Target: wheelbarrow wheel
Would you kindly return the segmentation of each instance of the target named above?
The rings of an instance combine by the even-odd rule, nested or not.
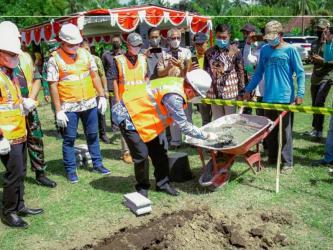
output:
[[[206,165],[203,173],[199,179],[200,186],[207,187],[208,190],[212,191],[216,191],[217,189],[222,187],[227,184],[230,176],[230,169],[229,167],[220,169],[219,172],[214,175],[213,174],[213,167],[212,158]],[[219,159],[220,163],[223,159]]]

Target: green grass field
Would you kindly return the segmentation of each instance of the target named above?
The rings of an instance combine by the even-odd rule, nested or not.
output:
[[[53,122],[53,116],[50,105],[44,105],[39,108],[39,112],[44,132],[45,149],[49,176],[58,183],[58,188],[50,189],[36,185],[34,181],[34,175],[29,168],[26,180],[26,193],[25,198],[27,206],[45,208],[45,213],[40,216],[26,218],[30,225],[28,230],[17,230],[9,228],[0,223],[0,248],[8,250],[13,249],[68,249],[95,242],[109,235],[128,224],[137,225],[157,216],[162,212],[185,209],[192,203],[206,205],[225,214],[236,214],[243,211],[250,206],[257,210],[266,209],[274,209],[288,211],[295,216],[297,222],[287,235],[296,243],[283,249],[332,249],[333,239],[333,178],[329,176],[325,167],[310,168],[311,161],[320,159],[323,154],[323,144],[309,141],[301,133],[310,128],[312,119],[311,115],[297,113],[295,117],[294,130],[294,154],[295,168],[293,172],[281,175],[281,190],[279,194],[275,194],[275,168],[269,167],[255,176],[250,171],[243,173],[246,168],[245,164],[240,158],[234,165],[232,179],[227,186],[215,192],[211,193],[200,188],[198,181],[201,163],[195,149],[189,148],[184,149],[189,155],[191,167],[196,176],[194,180],[174,185],[182,192],[179,197],[174,198],[151,190],[149,196],[153,202],[153,214],[142,218],[137,218],[122,205],[123,194],[133,191],[134,178],[133,166],[124,164],[119,160],[120,152],[120,144],[119,135],[113,135],[113,144],[109,145],[101,143],[101,148],[105,166],[112,170],[112,174],[105,177],[90,172],[88,168],[82,168],[78,170],[80,181],[75,185],[69,184],[66,179],[62,162],[61,141],[56,140]],[[80,126],[80,136],[76,143],[84,143],[82,130]],[[200,116],[195,113],[195,123],[200,124]],[[326,105],[330,107],[332,101],[332,91]],[[306,104],[310,105],[309,98],[310,94],[307,90]],[[325,132],[327,131],[328,119],[325,120]],[[1,165],[1,177],[4,169]]]

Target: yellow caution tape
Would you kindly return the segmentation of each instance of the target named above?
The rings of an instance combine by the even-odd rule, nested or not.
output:
[[[223,105],[232,106],[245,107],[256,108],[272,110],[284,111],[297,112],[312,114],[333,115],[333,108],[316,107],[310,106],[297,105],[279,104],[257,102],[237,101],[233,100],[211,99],[204,99],[203,98],[202,103],[208,104]]]

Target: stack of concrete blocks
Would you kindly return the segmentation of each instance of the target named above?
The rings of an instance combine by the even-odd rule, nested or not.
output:
[[[77,145],[73,148],[75,149],[76,163],[77,167],[88,166],[92,164],[91,156],[90,155],[88,150],[88,146],[85,144],[79,144],[81,145]]]
[[[124,203],[126,207],[128,207],[131,211],[137,215],[137,216],[146,214],[151,212],[152,211],[152,207],[151,206],[152,202],[149,199],[137,192],[132,192],[134,193],[129,193],[124,195],[125,201]]]

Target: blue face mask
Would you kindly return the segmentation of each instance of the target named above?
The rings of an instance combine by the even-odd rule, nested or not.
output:
[[[268,44],[273,47],[275,47],[279,45],[280,41],[280,39],[278,35],[275,39],[271,40],[267,40]]]
[[[229,40],[223,39],[216,39],[216,44],[219,48],[224,49],[228,48],[229,46]]]

